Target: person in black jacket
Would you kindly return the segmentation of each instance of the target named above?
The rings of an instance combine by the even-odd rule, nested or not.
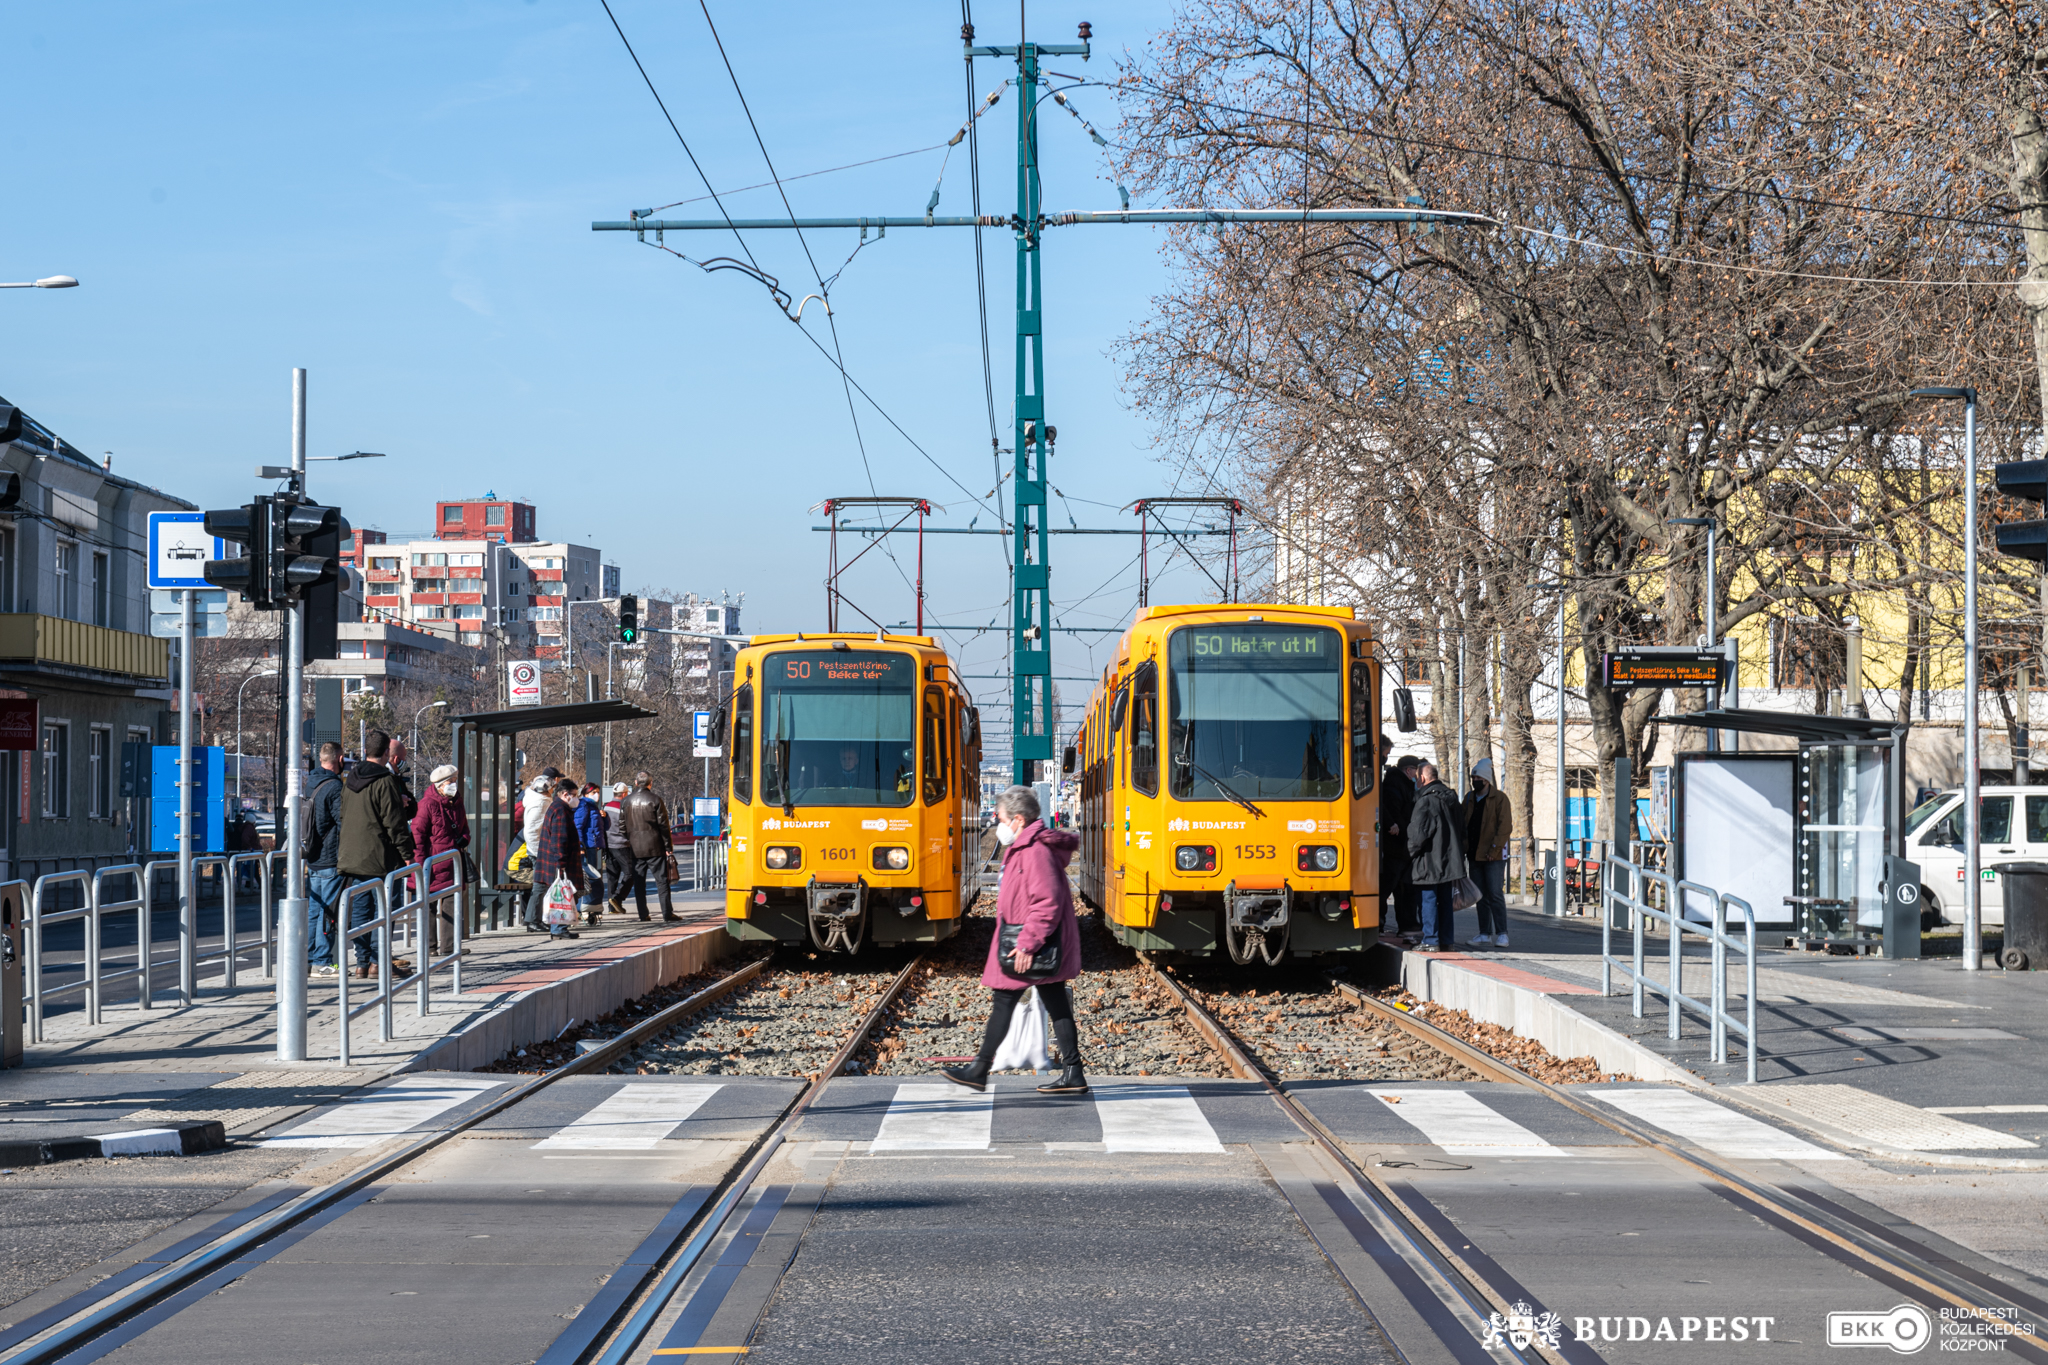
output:
[[[1381,930],[1411,936],[1419,931],[1419,921],[1416,915],[1406,835],[1414,803],[1415,788],[1408,772],[1420,762],[1408,755],[1398,765],[1386,767],[1382,775],[1380,811]],[[1394,744],[1384,733],[1380,738],[1380,758],[1385,764]]]
[[[1418,894],[1422,937],[1441,951],[1451,951],[1455,947],[1452,890],[1455,883],[1467,875],[1463,838],[1463,817],[1456,794],[1439,779],[1435,765],[1424,762],[1417,770],[1419,787],[1408,828],[1408,847],[1412,863],[1412,876]]]
[[[308,870],[308,964],[317,975],[337,975],[333,941],[340,874],[337,867],[340,839],[339,815],[341,746],[330,741],[321,745],[309,790],[302,796],[306,834],[303,851]]]

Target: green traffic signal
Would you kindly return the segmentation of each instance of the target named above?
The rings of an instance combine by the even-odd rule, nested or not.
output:
[[[638,638],[638,595],[622,595],[619,601],[619,639],[622,643],[631,644],[636,643]]]

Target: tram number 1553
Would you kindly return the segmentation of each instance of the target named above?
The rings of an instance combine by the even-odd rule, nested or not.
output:
[[[1233,847],[1234,856],[1246,860],[1277,859],[1276,845],[1241,844]]]

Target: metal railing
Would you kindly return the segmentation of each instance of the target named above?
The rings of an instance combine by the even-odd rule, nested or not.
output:
[[[1746,1080],[1755,1085],[1758,1074],[1756,926],[1753,908],[1744,900],[1623,858],[1609,857],[1603,868],[1601,993],[1605,997],[1612,994],[1613,971],[1618,967],[1632,982],[1632,1016],[1643,1018],[1646,989],[1660,991],[1668,1002],[1668,1038],[1680,1038],[1682,1007],[1708,1020],[1711,1061],[1726,1064],[1729,1032],[1737,1033],[1747,1044]],[[1710,949],[1709,1001],[1703,1003],[1683,993],[1684,937],[1690,932],[1706,939]],[[1737,1020],[1728,1012],[1727,983],[1728,950],[1732,948],[1744,955],[1746,978],[1746,1020]],[[1663,922],[1667,938],[1667,977],[1661,983],[1646,973],[1645,929],[1651,919]],[[1617,959],[1612,952],[1617,908],[1626,913],[1633,942],[1632,960]],[[1738,907],[1745,923],[1746,937],[1738,940],[1727,933],[1728,907]],[[1704,924],[1686,917],[1696,897],[1704,899],[1711,919]],[[1643,894],[1653,887],[1663,889],[1661,908]]]
[[[351,1026],[353,1019],[374,1009],[378,1011],[378,1040],[387,1043],[393,1035],[393,1002],[408,980],[417,990],[416,1013],[423,1018],[430,1012],[430,975],[444,967],[451,968],[450,993],[458,997],[462,991],[461,968],[462,938],[467,919],[470,885],[466,877],[461,850],[449,850],[390,873],[380,880],[359,882],[344,888],[337,898],[336,964],[338,969],[339,1062],[345,1066],[352,1064]],[[377,989],[360,1004],[350,1004],[351,941],[371,935],[371,955],[377,971]],[[437,902],[453,898],[449,952],[438,958],[431,957],[432,934],[428,923]],[[401,939],[410,942],[418,959],[409,975],[398,976],[396,947]],[[360,925],[351,924],[353,904],[365,896],[373,898],[378,912]],[[438,891],[428,891],[435,868],[445,865],[452,869],[452,882]]]
[[[177,978],[173,989],[181,1009],[195,1003],[200,966],[219,962],[225,990],[241,989],[237,976],[244,956],[256,951],[261,976],[274,974],[276,949],[275,890],[283,855],[274,851],[195,857],[193,903],[180,912],[176,933],[178,956],[175,964],[154,962],[155,941],[152,914],[161,881],[176,882],[177,862],[169,859],[51,872],[34,879],[25,924],[25,999],[33,1041],[44,1041],[43,1024],[51,1000],[82,991],[88,1023],[101,1024],[107,984],[134,978],[137,1008],[149,1010],[154,1002],[156,970],[176,965]],[[45,985],[46,931],[74,920],[83,923],[83,977],[57,986]],[[198,952],[199,881],[210,868],[221,882],[222,947]],[[104,965],[103,927],[110,918],[125,913],[136,915],[134,963],[111,972]],[[258,897],[259,921],[253,940],[244,938],[237,920],[249,894]],[[60,909],[53,905],[64,887],[76,886],[80,904]],[[130,895],[110,898],[108,880],[128,878]],[[241,872],[252,867],[257,873],[257,890],[252,893],[240,889]],[[30,887],[24,880],[0,885]]]
[[[693,890],[698,892],[727,889],[729,839],[715,839],[699,838],[692,844]]]

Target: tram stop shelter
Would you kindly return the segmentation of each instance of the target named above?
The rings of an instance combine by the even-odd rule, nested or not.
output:
[[[1730,708],[1654,716],[1653,724],[1792,739],[1794,747],[1677,752],[1672,783],[1671,869],[1677,876],[1744,899],[1754,911],[1759,929],[1813,946],[1839,945],[1862,951],[1882,945],[1887,957],[1919,956],[1920,869],[1905,860],[1904,722]]]
[[[454,745],[471,837],[470,850],[478,870],[479,888],[474,900],[477,929],[507,927],[518,922],[527,889],[504,881],[504,866],[521,834],[513,813],[521,791],[518,738],[524,732],[588,727],[655,718],[659,713],[619,699],[548,706],[528,706],[456,717],[453,722]]]

